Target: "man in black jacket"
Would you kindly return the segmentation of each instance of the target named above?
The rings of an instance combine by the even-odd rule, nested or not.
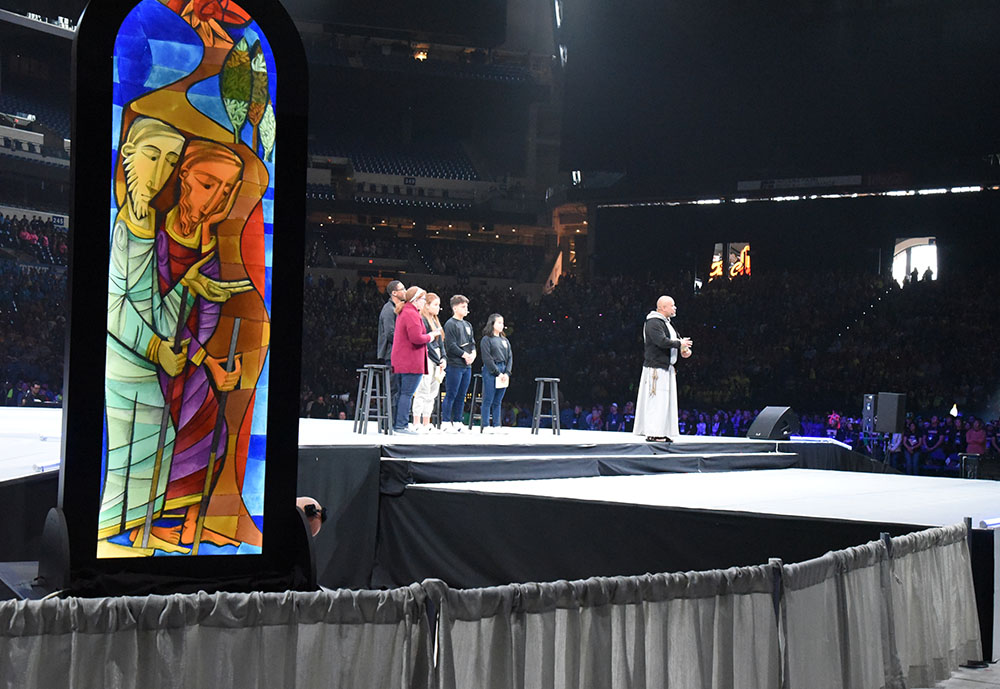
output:
[[[442,429],[448,432],[460,432],[464,430],[463,422],[464,402],[467,390],[472,377],[471,365],[476,357],[475,337],[471,324],[465,320],[469,312],[469,299],[463,295],[457,294],[451,298],[450,303],[453,315],[444,325],[445,350],[447,361],[445,384],[446,393],[441,406]]]
[[[404,300],[406,288],[400,280],[393,280],[388,283],[386,289],[389,299],[383,307],[379,315],[378,328],[377,357],[391,368],[391,358],[396,317],[395,307]],[[391,374],[391,409],[395,410],[397,405],[400,387],[398,374]]]
[[[639,386],[634,429],[634,434],[645,435],[648,441],[667,441],[672,436],[679,435],[676,374],[674,368],[679,355],[686,358],[691,355],[692,339],[679,337],[670,320],[676,313],[676,306],[672,297],[662,295],[657,302],[656,309],[647,314],[643,332],[644,344],[644,355],[643,370]]]

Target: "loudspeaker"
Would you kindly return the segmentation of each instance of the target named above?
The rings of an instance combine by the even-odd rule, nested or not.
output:
[[[748,439],[787,440],[789,436],[798,434],[800,429],[799,418],[790,407],[769,406],[764,408],[749,427],[747,435]]]
[[[865,394],[863,400],[862,423],[862,431],[866,433],[870,433],[874,432],[876,413],[876,394]]]
[[[905,394],[880,392],[878,395],[875,431],[881,433],[902,433],[904,429],[905,415]]]

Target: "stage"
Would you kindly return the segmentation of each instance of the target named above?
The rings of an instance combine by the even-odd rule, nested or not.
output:
[[[375,559],[380,502],[400,495],[413,484],[650,474],[722,472],[738,470],[800,468],[876,472],[887,471],[885,465],[846,449],[842,444],[824,439],[776,441],[684,436],[671,443],[647,443],[643,438],[625,433],[564,430],[556,436],[549,428],[532,435],[529,428],[510,428],[495,436],[477,432],[382,435],[371,422],[367,434],[354,433],[352,421],[299,419],[298,493],[316,498],[329,508],[330,518],[316,540],[319,580],[328,587],[369,587]],[[0,408],[0,544],[0,561],[36,560],[38,536],[47,510],[56,504],[62,425],[61,409]]]
[[[463,588],[522,582],[721,568],[766,563],[771,557],[794,563],[879,538],[883,531],[895,536],[972,517],[974,523],[995,517],[1000,500],[1000,482],[904,476],[827,438],[775,441],[685,436],[668,443],[651,443],[631,434],[566,430],[557,435],[549,429],[512,428],[496,436],[477,432],[381,435],[372,423],[368,434],[353,433],[351,421],[299,419],[298,494],[312,496],[328,507],[330,516],[314,543],[320,584],[332,588],[394,587],[432,578]],[[61,417],[59,410],[0,409],[0,561],[37,560],[38,538],[47,509],[56,504]],[[976,579],[984,615],[992,617],[993,533],[976,530],[979,540]]]

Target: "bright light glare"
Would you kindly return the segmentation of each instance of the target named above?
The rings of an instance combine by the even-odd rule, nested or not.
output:
[[[936,244],[928,243],[909,247],[898,252],[893,256],[892,273],[893,278],[898,284],[902,285],[905,278],[915,270],[919,279],[922,279],[925,272],[930,268],[932,275],[932,279],[936,280],[938,276],[938,260]]]
[[[917,195],[931,195],[944,194],[948,192],[948,189],[942,188],[935,188],[933,189],[922,189],[917,191]]]

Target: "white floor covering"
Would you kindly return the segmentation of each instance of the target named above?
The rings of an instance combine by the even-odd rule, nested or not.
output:
[[[1000,517],[1000,482],[963,479],[796,469],[739,472],[689,473],[435,484],[412,485],[409,490],[441,490],[543,497],[610,503],[729,511],[936,526],[954,524],[970,516],[977,528],[981,520]]]

